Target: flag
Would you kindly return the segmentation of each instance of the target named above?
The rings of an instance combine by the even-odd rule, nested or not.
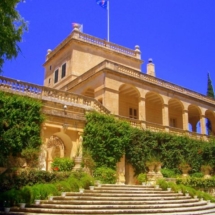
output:
[[[102,7],[102,8],[107,9],[107,1],[109,0],[96,0],[97,4]]]

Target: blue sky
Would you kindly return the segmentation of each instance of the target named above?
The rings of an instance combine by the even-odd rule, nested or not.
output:
[[[168,81],[206,95],[207,87],[207,72],[209,72],[214,85],[215,83],[215,0],[110,0],[110,41],[117,44],[133,49],[136,44],[140,46],[143,63],[142,70],[145,74],[147,59],[152,58],[156,68],[156,76],[161,79]],[[6,62],[3,68],[4,72],[4,76],[37,84],[43,85],[44,70],[42,66],[44,62],[47,49],[53,49],[72,32],[72,22],[84,24],[84,33],[92,35],[103,39],[107,38],[107,21],[106,10],[97,5],[95,0],[25,0],[25,3],[20,3],[17,8],[22,16],[28,23],[28,30],[23,36],[23,40],[19,45],[22,51],[16,59],[11,61]]]

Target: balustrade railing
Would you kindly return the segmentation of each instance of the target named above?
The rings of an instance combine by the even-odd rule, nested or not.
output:
[[[96,100],[92,98],[87,97],[68,92],[41,86],[29,83],[0,76],[0,90],[8,92],[17,94],[24,95],[31,97],[48,101],[53,101],[64,104],[69,105],[75,105],[87,109],[94,109],[102,113],[110,113],[110,111],[104,107],[101,103]]]
[[[135,51],[122,46],[120,46],[116,44],[109,42],[108,41],[97,38],[90,35],[85,34],[80,32],[76,32],[76,34],[79,34],[79,39],[80,39],[87,42],[100,46],[105,47],[114,51],[124,54],[134,57],[136,56],[136,52]]]
[[[163,80],[154,77],[140,72],[131,68],[129,68],[106,60],[104,61],[88,71],[84,74],[78,77],[68,85],[70,87],[67,89],[70,89],[80,82],[80,78],[82,80],[86,80],[86,78],[87,78],[98,72],[102,69],[107,68],[112,69],[117,72],[122,73],[142,80],[162,87],[168,89],[184,94],[184,95],[199,99],[199,100],[207,102],[213,104],[215,104],[215,100],[202,94],[196,92],[179,86]]]

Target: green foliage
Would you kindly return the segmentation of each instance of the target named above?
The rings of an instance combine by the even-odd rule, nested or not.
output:
[[[96,163],[96,167],[106,166],[115,169],[116,167],[116,163],[118,162],[125,152],[125,146],[129,143],[130,137],[130,127],[128,123],[114,119],[114,117],[100,114],[101,113],[91,112],[86,115],[87,123],[85,127],[84,132],[83,146],[85,149],[90,151],[93,159]]]
[[[116,171],[110,168],[104,167],[100,167],[98,168],[94,171],[94,175],[95,179],[99,180],[103,183],[111,184],[115,184],[116,182]]]
[[[16,9],[17,4],[22,1],[20,0],[12,0],[8,1],[0,1],[0,33],[1,31],[0,42],[1,46],[0,51],[0,73],[2,70],[2,66],[6,58],[7,59],[12,59],[12,58],[17,56],[20,50],[17,44],[17,42],[21,42],[23,32],[26,30],[26,24]]]
[[[139,184],[143,184],[142,183],[147,181],[147,177],[146,173],[140,173],[137,177],[137,182],[138,180]]]
[[[94,179],[89,175],[86,173],[80,171],[78,172],[73,172],[69,175],[64,175],[60,173],[53,173],[61,176],[57,178],[55,178],[55,183],[45,183],[47,182],[35,184],[31,186],[27,185],[19,189],[12,188],[12,189],[4,192],[0,192],[0,207],[4,205],[4,203],[10,204],[11,205],[15,205],[21,202],[24,202],[28,204],[32,204],[33,203],[35,199],[45,199],[51,195],[58,195],[62,192],[78,191],[80,187],[87,188],[94,183]],[[61,179],[64,177],[64,180]]]
[[[208,72],[208,78],[207,91],[207,96],[213,98],[215,98],[214,92],[211,79],[210,80],[210,76]]]
[[[54,160],[52,164],[52,170],[55,171],[71,171],[73,168],[75,164],[74,161],[69,158],[61,158],[58,157],[54,158]]]
[[[190,196],[194,197],[195,195],[199,198],[203,198],[205,200],[211,200],[211,202],[215,202],[215,198],[209,194],[202,191],[197,190],[190,186],[184,183],[181,183],[181,181],[177,181],[177,184],[176,184],[172,182],[166,182],[165,180],[161,179],[162,180],[158,180],[157,183],[162,189],[166,190],[167,188],[171,188],[173,191],[178,192],[179,190],[182,191],[183,194],[188,193],[189,193]],[[186,181],[185,179],[184,181]]]
[[[163,176],[163,177],[168,178],[175,178],[178,174],[175,170],[175,169],[162,168],[161,171],[161,172]]]
[[[206,164],[213,166],[215,166],[215,139],[211,138],[208,142],[191,138],[185,135],[183,136],[174,135],[169,133],[161,132],[154,132],[147,130],[142,130],[132,127],[126,123],[115,119],[113,117],[93,112],[87,114],[87,124],[84,131],[84,139],[83,143],[84,149],[89,151],[92,158],[96,163],[96,167],[106,166],[113,169],[116,168],[116,164],[125,153],[126,161],[134,167],[136,175],[142,172],[147,172],[146,162],[154,159],[158,161],[162,161],[163,168],[172,169],[174,170],[176,174],[179,174],[178,168],[180,163],[187,162],[192,168],[190,172],[192,174],[200,171],[201,165]]]
[[[189,186],[194,188],[199,189],[206,191],[210,190],[210,188],[214,188],[215,186],[215,178],[213,177],[208,179],[192,177],[188,177],[190,178],[178,178],[176,182],[178,184],[182,184],[186,186]]]
[[[57,181],[63,180],[69,177],[71,173],[67,172],[52,172],[33,170],[33,169],[29,171],[23,171],[18,175],[13,175],[10,173],[11,172],[0,175],[0,193],[14,188],[15,189],[20,189],[24,186],[27,185],[31,186],[37,183],[53,183]]]
[[[196,178],[203,178],[204,174],[201,172],[195,172],[197,173],[193,173],[191,176],[191,177]]]
[[[0,140],[0,145],[1,149],[0,154],[0,165],[4,165],[8,158],[9,154],[16,155],[21,154],[22,150],[33,149],[38,150],[41,144],[40,131],[40,127],[44,119],[41,113],[42,102],[33,99],[17,95],[13,95],[2,92],[0,92],[0,131],[1,135]]]

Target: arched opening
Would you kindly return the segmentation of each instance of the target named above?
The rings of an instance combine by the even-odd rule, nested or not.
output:
[[[62,132],[58,132],[54,134],[48,139],[47,146],[47,164],[48,170],[51,170],[51,163],[53,162],[54,158],[59,157],[71,157],[72,146],[72,142],[69,136],[66,134]]]
[[[205,119],[206,133],[209,135],[215,135],[215,116],[213,112],[214,111],[208,110],[205,112],[205,116],[206,120]]]
[[[140,96],[138,90],[134,87],[130,85],[126,84],[123,84],[119,89],[119,115],[135,119],[138,119],[139,117],[139,112],[138,108],[139,104],[139,100]]]
[[[183,129],[183,106],[181,102],[176,99],[170,99],[168,104],[169,114],[169,126],[172,127]]]
[[[200,109],[197,107],[193,105],[189,105],[188,110],[188,124],[189,122],[191,126],[189,126],[189,129],[191,129],[190,131],[192,132],[201,133],[200,125],[199,120],[200,122],[201,113]]]
[[[162,119],[162,115],[163,101],[161,97],[157,94],[152,92],[148,92],[146,95],[145,99],[146,117],[146,121],[158,124],[162,124],[163,120]]]

